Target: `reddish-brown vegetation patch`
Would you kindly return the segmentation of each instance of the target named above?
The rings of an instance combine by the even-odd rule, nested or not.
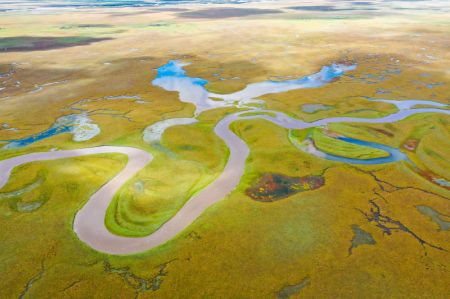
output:
[[[415,139],[409,139],[404,142],[403,147],[409,151],[415,151],[419,143],[419,140]]]
[[[429,170],[416,169],[416,172],[421,176],[430,182],[434,184],[444,188],[448,190],[450,190],[450,186],[448,185],[448,181],[438,175],[435,174]]]
[[[394,135],[394,134],[386,130],[375,128],[372,129],[375,130],[375,131],[383,134],[389,137],[393,137]]]
[[[267,173],[263,175],[250,187],[246,190],[246,194],[251,198],[258,201],[266,202],[270,202],[279,200],[290,196],[300,192],[318,189],[325,184],[325,180],[323,176],[313,175],[302,177],[292,177],[280,174]]]

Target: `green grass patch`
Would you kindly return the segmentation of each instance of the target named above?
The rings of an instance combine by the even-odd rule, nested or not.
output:
[[[358,145],[346,142],[330,137],[323,133],[323,131],[319,129],[315,129],[312,133],[312,137],[317,148],[322,151],[334,155],[348,158],[361,159],[370,159],[386,157],[390,154],[385,151],[365,146]]]

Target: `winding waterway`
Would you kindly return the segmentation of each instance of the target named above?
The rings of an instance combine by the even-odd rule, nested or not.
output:
[[[230,152],[226,166],[220,176],[201,191],[189,199],[185,205],[169,220],[156,231],[148,236],[135,238],[114,235],[107,228],[104,221],[107,209],[114,195],[132,177],[152,161],[153,157],[150,153],[136,148],[128,147],[104,146],[74,150],[33,153],[0,161],[0,189],[6,184],[13,168],[26,163],[105,153],[120,153],[128,156],[128,163],[122,171],[99,189],[77,213],[74,220],[73,228],[79,239],[98,251],[118,255],[142,252],[158,246],[172,239],[198,218],[210,206],[223,199],[234,190],[244,172],[245,162],[249,153],[249,149],[245,142],[229,129],[230,124],[237,120],[252,119],[264,119],[287,129],[304,129],[339,122],[370,123],[380,123],[395,122],[418,113],[441,113],[450,114],[450,110],[435,108],[413,108],[413,105],[402,105],[402,109],[395,113],[381,118],[330,117],[309,123],[291,117],[283,113],[254,107],[227,116],[218,122],[214,130],[215,134],[224,141]],[[197,113],[214,108],[245,103],[252,100],[254,96],[300,88],[316,88],[328,83],[345,72],[354,69],[354,67],[335,65],[323,68],[319,73],[301,79],[284,82],[269,82],[257,83],[233,95],[213,95],[222,98],[223,102],[208,100],[210,95],[204,89],[205,82],[200,79],[187,77],[180,64],[172,62],[160,73],[153,83],[168,90],[179,92],[182,101],[197,104]],[[370,164],[376,164],[400,161],[405,158],[399,151],[382,145],[352,139],[348,141],[386,150],[392,158],[383,160],[372,159]],[[195,122],[195,119],[183,119],[183,121],[168,121],[149,129],[152,142],[160,137],[169,125],[188,124]],[[263,86],[261,91],[253,86]],[[352,161],[342,160],[341,162],[352,163]]]

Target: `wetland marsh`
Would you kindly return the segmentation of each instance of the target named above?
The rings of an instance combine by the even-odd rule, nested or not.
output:
[[[5,298],[291,298],[380,298],[439,298],[448,293],[450,166],[450,109],[448,79],[448,5],[443,1],[321,1],[313,5],[304,1],[223,1],[85,1],[1,2],[5,9],[0,11],[0,149],[0,224],[2,228],[0,297]]]

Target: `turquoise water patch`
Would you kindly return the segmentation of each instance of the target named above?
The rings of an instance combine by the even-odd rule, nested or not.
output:
[[[84,114],[75,114],[59,117],[54,124],[48,129],[44,131],[21,139],[9,140],[3,140],[4,142],[8,142],[2,149],[12,149],[25,147],[39,141],[47,139],[51,137],[65,133],[71,133],[73,136],[73,141],[78,142],[86,141],[91,139],[100,133],[100,128],[96,124],[92,123],[89,117]]]

